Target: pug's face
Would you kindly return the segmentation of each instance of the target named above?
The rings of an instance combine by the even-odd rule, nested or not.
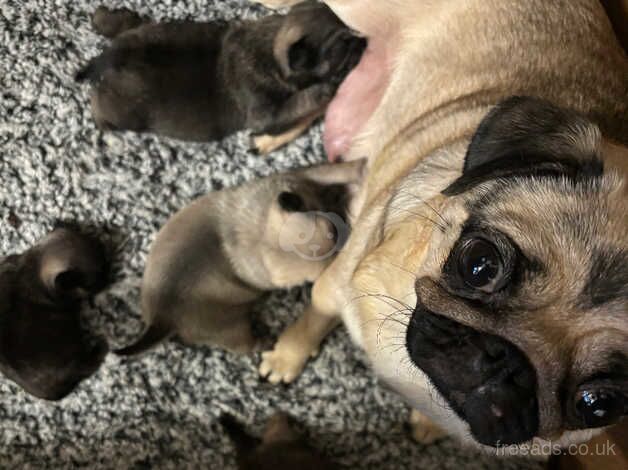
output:
[[[565,444],[588,438],[592,430],[619,422],[628,412],[628,188],[623,174],[606,158],[598,130],[583,118],[532,98],[511,98],[487,115],[468,148],[463,174],[438,195],[427,200],[400,194],[392,198],[387,216],[393,229],[385,238],[395,240],[394,231],[412,229],[415,247],[386,242],[382,245],[395,254],[404,273],[398,275],[400,287],[382,288],[393,304],[379,310],[388,312],[370,349],[377,369],[384,370],[393,360],[403,365],[387,378],[410,401],[448,429],[453,427],[482,445],[495,446],[526,443],[537,437]],[[452,424],[452,414],[458,417],[462,425]],[[426,405],[424,398],[431,395],[434,401]],[[427,377],[427,390],[419,378]]]
[[[108,350],[106,342],[102,338],[94,337],[82,328],[80,315],[84,300],[102,290],[107,282],[108,266],[103,246],[98,242],[69,228],[61,228],[55,230],[37,245],[21,255],[14,255],[0,261],[0,355],[0,369],[5,376],[36,397],[52,400],[61,399],[71,392],[80,381],[88,377],[97,370]]]

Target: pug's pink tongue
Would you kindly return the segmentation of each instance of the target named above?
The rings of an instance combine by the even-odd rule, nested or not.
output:
[[[374,112],[380,101],[388,84],[389,70],[385,48],[377,42],[370,40],[369,45],[357,67],[350,73],[341,85],[336,95],[328,107],[325,119],[324,142],[326,152],[329,160],[333,162],[346,155],[350,148],[353,140]]]

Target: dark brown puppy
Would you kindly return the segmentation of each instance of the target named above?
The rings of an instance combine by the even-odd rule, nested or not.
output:
[[[98,32],[113,39],[111,46],[87,65],[77,76],[78,80],[88,80],[94,84],[92,111],[99,127],[112,130],[148,131],[186,140],[203,141],[219,139],[238,130],[250,129],[257,134],[270,134],[281,138],[257,141],[258,150],[265,153],[293,139],[323,113],[340,83],[359,60],[366,44],[365,39],[356,37],[325,5],[312,1],[295,6],[287,15],[271,15],[256,21],[245,21],[197,23],[188,21],[161,23],[150,22],[127,10],[108,10],[101,7],[94,13],[93,24]]]
[[[236,447],[238,468],[242,470],[335,470],[339,467],[311,449],[291,426],[289,418],[281,412],[270,418],[261,439],[254,438],[246,433],[242,426],[229,416],[221,417],[221,423]]]
[[[0,260],[0,370],[8,378],[36,397],[52,400],[59,400],[71,392],[80,381],[88,377],[98,369],[108,350],[106,342],[100,338],[91,337],[81,326],[80,315],[83,302],[103,289],[109,278],[109,265],[104,246],[98,241],[71,228],[57,228],[37,245],[20,255],[13,255]]]

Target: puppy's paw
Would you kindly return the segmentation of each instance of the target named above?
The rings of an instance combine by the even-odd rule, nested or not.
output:
[[[299,376],[303,369],[307,360],[315,355],[316,351],[307,350],[300,347],[291,347],[288,345],[282,345],[279,341],[273,350],[262,353],[262,360],[259,368],[259,372],[261,376],[266,378],[271,384],[278,384],[282,382],[287,384],[292,382]]]
[[[268,134],[263,134],[259,135],[255,135],[251,137],[250,150],[258,155],[267,155],[285,144],[285,140],[280,137],[282,136],[276,136]]]
[[[409,425],[412,438],[417,442],[424,445],[429,445],[447,436],[446,432],[435,424],[427,417],[417,410],[412,410],[408,424]]]
[[[303,0],[253,0],[257,3],[260,3],[268,8],[275,9],[292,6],[296,4],[301,2]]]

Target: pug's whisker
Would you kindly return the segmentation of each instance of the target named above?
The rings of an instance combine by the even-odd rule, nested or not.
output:
[[[383,350],[390,349],[392,349],[392,352],[395,353],[399,352],[401,350],[406,348],[406,344],[405,343],[403,344],[396,343],[392,344],[389,344],[384,347]]]
[[[398,304],[406,310],[414,310],[414,307],[407,304],[392,296],[385,294],[380,294],[366,293],[356,297],[351,301],[354,301],[369,297],[375,298],[385,303],[390,304],[381,299],[386,299]]]
[[[409,377],[411,381],[419,387],[424,388],[426,384],[424,373],[413,363],[409,357],[404,357],[400,362],[399,367],[404,366]],[[439,393],[435,386],[431,382],[427,382],[427,392],[430,398],[431,403],[440,408],[447,411],[449,413],[453,413],[453,409]]]
[[[407,323],[400,320],[395,317],[401,313],[406,319],[406,315],[404,309],[395,309],[394,311],[386,314],[382,313],[378,313],[377,318],[371,321],[376,321],[380,322],[377,329],[377,344],[380,344],[381,340],[381,334],[384,327],[388,321],[392,321],[400,325],[404,328],[407,328]]]
[[[380,334],[382,329],[383,329],[387,322],[391,322],[396,323],[401,326],[405,328],[407,328],[407,323],[395,318],[399,312],[394,312],[385,316],[385,318],[381,319],[378,328],[378,335]]]
[[[376,342],[378,345],[381,344],[381,339],[382,331],[387,321],[391,321],[397,323],[405,329],[408,325],[404,322],[395,318],[394,317],[401,312],[395,311],[389,314],[379,313],[377,318],[372,319],[366,321],[361,324],[362,327],[366,328],[368,324],[374,322],[378,322],[376,338]],[[386,317],[382,319],[381,317]]]
[[[396,210],[397,210],[409,213],[419,218],[426,220],[430,222],[435,226],[439,228],[442,232],[445,232],[448,228],[449,227],[445,226],[431,218],[424,215],[411,210],[390,204],[390,207]]]
[[[395,298],[384,294],[365,294],[354,299],[355,300],[367,297],[372,297],[383,302],[395,310],[394,311],[386,314],[382,313],[378,313],[378,317],[383,317],[383,319],[376,319],[370,321],[380,321],[377,329],[376,340],[377,345],[381,344],[381,335],[384,327],[388,321],[392,321],[400,325],[404,328],[407,328],[407,322],[403,322],[395,317],[401,315],[405,318],[409,318],[414,308]],[[395,302],[404,308],[396,308],[392,302]],[[363,324],[364,327],[368,322],[368,321]]]
[[[377,314],[381,319],[381,324],[382,322],[381,328],[388,320],[393,321],[403,326],[404,328],[408,326],[408,323],[403,321],[396,318],[394,318],[401,314],[403,318],[409,318],[408,311],[405,309],[397,309],[392,312],[387,314],[381,313]]]
[[[436,209],[425,200],[417,195],[407,190],[401,190],[400,192],[404,194],[406,194],[412,197],[418,201],[419,202],[423,204],[436,214],[445,224],[448,228],[449,227],[451,226],[451,222],[444,218],[444,216]]]
[[[377,336],[376,334],[377,342],[378,346],[381,342],[381,337],[382,331],[385,325],[388,321],[392,321],[406,328],[407,324],[395,318],[394,318],[400,311],[394,311],[393,313],[387,314],[383,320],[381,320],[377,330]]]
[[[385,260],[387,263],[396,268],[408,274],[413,278],[415,278],[416,277],[416,273],[413,272],[388,260]]]
[[[401,337],[397,335],[392,335],[385,338],[389,343],[388,342],[387,346],[397,346],[401,344],[405,345],[406,344],[405,339],[404,337]],[[400,341],[403,343],[396,342],[394,343],[390,342],[391,341],[390,340]]]
[[[440,408],[449,412],[453,412],[453,408],[451,406],[442,395],[441,395],[433,384],[429,383],[428,386],[428,391],[430,398],[431,402]]]

